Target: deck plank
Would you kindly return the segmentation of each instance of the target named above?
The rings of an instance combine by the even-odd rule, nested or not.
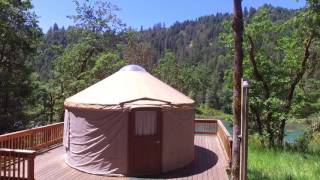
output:
[[[226,155],[225,155],[217,137],[213,135],[195,135],[195,161],[190,165],[184,168],[167,173],[160,176],[156,178],[157,180],[161,179],[194,180],[227,180],[228,178],[227,174],[225,170],[228,164],[227,163]],[[102,180],[109,179],[120,180],[131,179],[142,179],[138,178],[114,177],[110,177],[94,175],[82,172],[72,168],[67,165],[64,161],[64,152],[63,147],[59,147],[51,150],[36,156],[35,163],[35,178],[38,180],[48,180],[52,179],[57,180],[67,179],[86,180]]]

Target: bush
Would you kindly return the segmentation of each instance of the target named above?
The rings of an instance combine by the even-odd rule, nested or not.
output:
[[[311,152],[320,154],[320,132],[315,132],[312,137],[309,144],[308,145],[308,150]]]
[[[196,118],[212,118],[222,120],[228,121],[232,121],[232,115],[228,114],[225,114],[223,111],[208,107],[209,106],[207,106],[202,105],[197,108],[196,109]]]

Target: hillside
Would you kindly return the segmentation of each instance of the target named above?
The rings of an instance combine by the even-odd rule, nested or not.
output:
[[[230,28],[231,14],[216,13],[218,14],[200,17],[194,20],[189,20],[182,22],[177,22],[168,27],[161,23],[155,24],[152,28],[135,30],[129,27],[122,26],[122,22],[114,21],[120,24],[106,23],[106,27],[114,25],[120,28],[106,31],[98,31],[94,28],[94,18],[90,19],[85,22],[92,22],[89,27],[82,22],[66,28],[55,24],[46,32],[41,32],[37,24],[27,25],[31,32],[17,32],[24,35],[30,40],[22,39],[24,43],[31,47],[14,45],[13,47],[29,47],[21,51],[21,56],[17,57],[17,67],[22,67],[21,71],[10,78],[19,79],[25,84],[24,91],[20,92],[19,82],[15,83],[8,78],[4,82],[4,87],[9,87],[13,93],[0,92],[8,98],[8,103],[2,104],[0,108],[4,112],[2,128],[4,132],[61,120],[63,116],[63,102],[65,98],[102,79],[116,71],[125,64],[138,64],[143,66],[150,72],[162,80],[196,100],[197,106],[204,108],[213,108],[228,114],[232,114],[231,105],[232,90],[231,85],[231,68],[233,60],[232,39]],[[310,93],[316,86],[320,76],[319,65],[315,60],[318,55],[314,52],[311,59],[313,64],[304,77],[303,84],[307,89],[299,89],[299,97],[303,97],[302,107],[295,108],[294,115],[300,118],[302,116],[306,117],[316,112],[318,107],[318,92]],[[291,19],[303,10],[292,10],[266,5],[258,9],[250,8],[244,8],[244,18],[246,27],[257,22],[255,18],[260,14],[267,10],[266,18],[276,26],[280,25]],[[273,49],[279,48],[269,40],[261,48],[269,49],[265,56],[273,57]],[[245,77],[251,80],[250,69],[247,54],[245,54]],[[4,51],[4,55],[13,58],[17,56],[13,51]],[[278,52],[280,57],[287,52]],[[18,39],[11,43],[19,43],[21,39]],[[248,40],[245,40],[245,47],[246,49]],[[37,18],[29,16],[25,18]],[[37,22],[29,20],[25,22]],[[7,42],[11,42],[9,38]]]

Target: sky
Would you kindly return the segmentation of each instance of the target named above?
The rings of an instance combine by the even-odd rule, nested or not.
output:
[[[147,28],[151,27],[155,24],[164,22],[167,27],[177,21],[181,22],[185,20],[194,20],[199,17],[219,13],[232,12],[233,6],[233,0],[108,0],[113,4],[118,6],[121,10],[117,14],[120,19],[129,26],[130,26],[136,29],[140,29],[140,27]],[[73,0],[32,0],[35,12],[39,17],[39,25],[45,33],[54,23],[57,23],[59,27],[73,25],[73,22],[66,17],[68,15],[75,15],[75,6]],[[293,9],[301,8],[306,4],[305,0],[243,0],[243,7],[259,7],[266,3],[274,6],[278,6]]]

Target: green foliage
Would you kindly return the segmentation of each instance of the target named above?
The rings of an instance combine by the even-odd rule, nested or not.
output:
[[[125,63],[119,56],[117,52],[109,51],[103,47],[101,47],[100,38],[94,38],[90,37],[85,38],[80,42],[75,44],[69,45],[61,55],[56,59],[54,69],[55,74],[55,78],[52,85],[56,95],[57,101],[55,105],[57,119],[61,119],[63,112],[63,103],[64,99],[74,94],[96,82],[112,74],[122,67]]]
[[[93,75],[96,80],[94,81],[97,81],[109,76],[122,67],[126,65],[125,61],[121,59],[117,53],[108,52],[104,52],[100,54],[99,55],[91,71],[92,77]]]
[[[207,85],[208,79],[207,74],[208,76],[208,70],[205,66],[201,65],[196,66],[188,64],[178,64],[175,55],[171,52],[167,50],[164,56],[160,61],[159,65],[153,69],[153,73],[162,80],[168,84],[185,93],[197,100],[201,103],[204,97],[205,96],[197,97],[197,92],[204,92]]]
[[[126,63],[132,63],[141,65],[165,82],[192,97],[202,107],[220,109],[226,113],[231,113],[231,105],[232,89],[230,84],[231,80],[232,50],[232,37],[228,14],[220,14],[200,18],[196,21],[188,21],[181,23],[177,23],[167,29],[163,24],[156,24],[152,29],[135,31],[130,28],[117,34],[107,32],[108,27],[103,30],[102,24],[95,21],[97,14],[93,14],[84,19],[87,13],[99,8],[108,8],[112,10],[111,4],[106,4],[102,7],[100,3],[90,3],[86,1],[82,3],[77,3],[77,14],[72,18],[77,18],[76,27],[69,28],[65,31],[55,25],[44,38],[44,42],[40,51],[40,63],[36,66],[40,75],[40,79],[47,79],[49,83],[44,83],[47,88],[45,96],[50,103],[38,103],[42,104],[54,104],[54,119],[61,119],[63,99],[109,75]],[[282,37],[283,28],[277,28],[278,24],[283,24],[293,17],[295,12],[280,8],[267,7],[258,11],[252,9],[244,16],[249,27],[248,32],[255,34],[256,39],[263,39],[259,45],[259,58],[265,59],[276,44],[271,42],[276,39],[272,34],[278,34],[281,39],[277,40],[284,48],[275,50],[286,52],[299,45],[286,35]],[[316,100],[318,92],[308,98],[302,94],[299,99],[302,103],[293,103],[292,115],[304,114],[308,108],[311,114],[317,110],[316,103],[310,103],[312,98]],[[282,99],[277,97],[273,97],[264,102],[256,98],[252,98],[252,103],[266,107],[272,105],[272,110],[277,110],[284,103]],[[270,73],[269,69],[273,66],[279,64],[261,63],[264,67],[263,74],[273,74],[282,73],[288,76],[279,68]],[[317,86],[312,86],[306,80],[303,87],[307,95]],[[279,79],[273,78],[273,82],[278,86],[282,86],[288,79]],[[274,112],[274,118],[286,118],[280,113]],[[296,58],[294,52],[292,57],[282,52],[285,59]],[[299,64],[287,63],[287,67],[296,68]],[[260,83],[253,81],[251,85],[261,87]],[[256,94],[261,93],[261,89],[251,89]],[[40,69],[51,68],[48,74]],[[250,69],[246,69],[246,75],[250,75]],[[51,74],[49,80],[45,75]],[[104,18],[102,16],[96,19]]]
[[[154,70],[154,74],[155,74],[162,80],[167,83],[172,85],[176,85],[180,82],[178,78],[178,76],[180,69],[178,66],[174,53],[167,51],[164,56],[160,61],[160,63],[156,69]]]
[[[152,48],[150,43],[145,41],[140,40],[144,37],[140,36],[138,32],[133,31],[129,30],[121,35],[124,40],[125,40],[125,44],[120,45],[122,49],[123,57],[129,65],[130,64],[135,64],[139,65],[143,67],[148,71],[151,72],[154,67],[157,61],[155,54],[155,50]]]
[[[75,26],[64,29],[56,24],[39,40],[40,33],[35,16],[30,10],[31,6],[30,1],[1,0],[0,49],[4,45],[2,53],[11,58],[10,62],[12,73],[1,60],[0,69],[1,87],[0,92],[1,130],[6,127],[5,131],[9,131],[24,127],[28,124],[34,126],[62,120],[63,114],[63,103],[65,98],[108,76],[126,64],[132,63],[141,65],[162,80],[193,98],[199,107],[198,112],[203,116],[212,116],[223,119],[230,119],[227,114],[231,114],[232,91],[231,82],[233,51],[233,45],[230,24],[230,14],[220,14],[201,17],[193,21],[178,22],[169,27],[159,23],[152,28],[136,31],[129,28],[123,29],[124,25],[116,15],[119,8],[105,1],[75,1],[76,7],[76,14],[69,17],[75,21]],[[317,60],[320,56],[313,52],[308,61],[308,71],[296,88],[291,110],[288,115],[280,112],[286,101],[283,97],[295,71],[299,66],[300,58],[303,54],[304,37],[312,32],[316,37],[317,33],[317,18],[314,14],[317,10],[317,1],[312,1],[306,9],[295,11],[267,6],[259,10],[251,8],[243,14],[247,25],[247,34],[251,33],[256,45],[256,56],[259,68],[266,77],[272,91],[271,97],[263,100],[262,86],[260,82],[254,80],[250,81],[252,97],[249,103],[261,109],[261,117],[265,118],[267,111],[273,111],[272,120],[272,127],[276,129],[278,125],[276,120],[290,117],[304,118],[319,111],[319,92],[314,90],[319,88],[320,66]],[[252,79],[252,72],[248,59],[245,60],[245,77]],[[310,51],[319,52],[319,41],[314,41]],[[7,97],[9,97],[7,107],[4,106]],[[268,135],[265,130],[262,135]]]
[[[42,37],[42,40],[38,48],[38,52],[33,61],[32,64],[35,70],[39,75],[39,78],[44,81],[48,80],[53,78],[53,68],[54,60],[63,52],[64,48],[66,48],[68,42],[67,37],[67,32],[63,27],[59,28],[57,24],[54,24],[52,29],[51,27],[46,34]]]
[[[304,116],[309,115],[317,111],[316,103],[319,98],[320,93],[315,89],[318,89],[318,80],[310,76],[312,73],[312,65],[320,64],[315,62],[318,57],[317,52],[319,48],[318,40],[320,36],[317,36],[318,26],[319,25],[308,19],[319,16],[318,14],[310,13],[310,9],[306,9],[297,13],[293,16],[279,21],[274,21],[270,15],[271,8],[267,6],[258,10],[247,23],[245,29],[245,37],[244,46],[245,50],[244,67],[244,78],[250,80],[250,95],[249,97],[250,117],[254,122],[250,124],[262,137],[261,141],[270,145],[282,145],[286,121],[291,117],[299,115]],[[232,35],[230,31],[221,34],[220,38],[231,55],[233,50],[232,43]],[[231,73],[228,78],[224,78],[231,84]]]
[[[304,134],[304,135],[299,138],[298,139],[293,147],[296,149],[297,149],[302,152],[306,152],[310,153],[319,154],[320,156],[320,121],[319,116],[317,120],[318,121],[313,122],[311,126]]]
[[[31,97],[34,101],[33,106],[33,111],[30,111],[34,118],[28,123],[32,126],[50,123],[63,120],[63,104],[65,99],[70,96],[106,77],[112,74],[126,64],[120,57],[120,53],[117,47],[118,41],[115,32],[117,28],[113,25],[120,23],[116,16],[111,16],[114,10],[111,4],[101,1],[88,5],[88,0],[81,5],[76,1],[77,7],[77,15],[71,17],[77,22],[76,27],[71,27],[66,30],[63,28],[59,29],[56,24],[48,32],[44,38],[42,44],[39,49],[40,52],[35,61],[34,66],[40,76],[35,75],[33,82],[34,91]],[[101,23],[104,18],[108,18],[108,21]],[[92,16],[87,16],[87,12]],[[47,73],[42,71],[47,69]]]
[[[203,106],[199,106],[196,110],[196,118],[207,118],[212,119],[210,118],[217,119],[228,121],[232,121],[232,115],[228,114],[226,114],[222,111],[207,107],[208,106]]]
[[[80,28],[88,30],[94,32],[114,32],[118,30],[124,26],[124,25],[114,12],[121,10],[115,5],[114,5],[107,1],[100,0],[92,1],[86,0],[81,3],[81,2],[77,0],[73,0],[76,6],[76,15],[67,16],[75,22],[77,27]]]
[[[27,127],[33,127],[38,126],[45,125],[49,122],[53,123],[53,117],[54,113],[52,107],[52,95],[53,89],[50,88],[48,84],[40,80],[40,78],[37,73],[32,73],[31,76],[31,86],[33,90],[31,95],[28,97],[29,101],[29,103],[25,112],[29,115],[30,119],[27,125]]]
[[[320,154],[320,132],[314,132],[312,135],[311,139],[308,145],[308,149],[310,152],[314,152]]]
[[[30,1],[6,0],[1,0],[0,5],[0,80],[0,134],[6,132],[23,128],[27,124],[29,119],[28,115],[25,111],[29,103],[28,98],[32,91],[30,75],[31,75],[30,63],[39,41],[40,31],[37,24],[37,20],[35,14],[30,11],[32,7]]]

